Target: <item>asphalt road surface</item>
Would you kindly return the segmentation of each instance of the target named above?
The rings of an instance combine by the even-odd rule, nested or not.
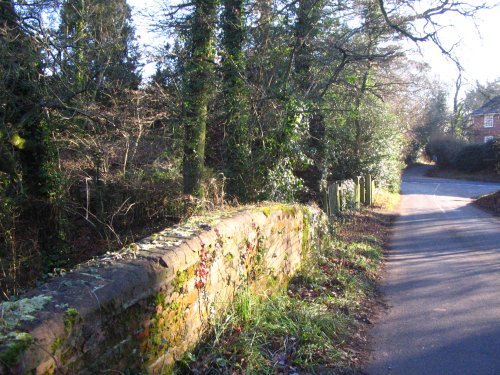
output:
[[[470,205],[472,198],[500,189],[500,184],[428,178],[422,176],[422,168],[417,168],[406,173],[403,181],[400,217],[396,220],[388,253],[386,274],[381,287],[389,309],[382,312],[371,333],[372,350],[371,359],[363,371],[370,375],[500,375],[500,220]]]

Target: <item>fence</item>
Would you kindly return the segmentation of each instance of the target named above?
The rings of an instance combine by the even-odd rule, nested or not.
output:
[[[363,205],[373,205],[373,195],[375,186],[375,182],[371,175],[368,174],[364,176],[359,176],[351,180],[336,181],[327,187],[325,194],[325,210],[328,216],[331,217],[342,211],[351,209],[359,209]]]

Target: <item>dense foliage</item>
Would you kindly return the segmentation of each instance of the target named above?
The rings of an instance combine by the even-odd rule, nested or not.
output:
[[[410,0],[285,1],[281,0],[199,0],[165,5],[163,11],[155,12],[152,22],[170,43],[157,49],[158,68],[151,80],[140,80],[141,51],[136,40],[130,9],[125,0],[0,0],[0,274],[2,297],[8,297],[48,273],[53,273],[189,215],[193,211],[230,202],[315,200],[321,202],[325,186],[334,180],[350,178],[363,173],[372,173],[381,186],[397,191],[404,150],[408,149],[409,132],[423,117],[427,94],[419,68],[405,57],[399,45],[400,38],[436,43],[437,17],[449,11],[471,16],[483,6],[456,1],[438,1],[427,11],[417,11]],[[423,18],[429,27],[421,28]]]
[[[491,141],[481,144],[468,144],[463,141],[448,137],[444,138],[434,139],[429,142],[426,147],[426,152],[429,158],[432,158],[439,167],[449,167],[466,172],[476,172],[486,170],[494,171],[499,170],[500,164],[500,144],[499,140]]]

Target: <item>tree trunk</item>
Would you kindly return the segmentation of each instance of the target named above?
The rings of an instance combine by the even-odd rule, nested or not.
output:
[[[248,164],[250,160],[250,150],[248,126],[249,113],[248,106],[248,94],[246,89],[244,76],[245,72],[243,45],[245,34],[244,0],[224,0],[223,22],[222,26],[223,32],[223,58],[222,63],[223,85],[223,97],[225,106],[225,130],[223,146],[223,151],[226,177],[228,177],[228,195],[237,197],[241,200],[245,200],[247,196],[245,180],[248,176]]]
[[[184,193],[198,196],[202,196],[202,178],[204,167],[207,118],[207,109],[213,72],[214,44],[214,33],[216,18],[217,0],[195,0],[193,3],[195,7],[191,22],[190,43],[190,58],[187,64],[187,72],[184,93],[183,123],[185,127],[185,135],[183,165],[183,171]]]
[[[46,122],[43,121],[43,110],[40,104],[42,100],[40,92],[40,58],[36,52],[34,42],[21,29],[20,20],[11,1],[1,1],[0,6],[0,36],[3,53],[1,62],[3,75],[2,80],[3,89],[1,94],[2,106],[0,121],[2,137],[6,140],[10,139],[10,145],[5,142],[1,148],[9,160],[16,163],[12,181],[16,188],[10,190],[17,200],[20,211],[20,219],[36,229],[37,235],[36,242],[42,254],[46,255],[60,250],[57,245],[58,227],[53,208],[54,193],[57,189],[56,182],[51,167],[52,155],[50,151],[49,134]]]
[[[312,194],[311,198],[319,201],[322,197],[320,190],[320,183],[322,178],[324,166],[324,145],[325,127],[324,116],[313,89],[314,81],[314,75],[312,71],[312,64],[315,58],[312,42],[319,32],[319,22],[323,6],[323,0],[300,0],[295,28],[296,39],[294,68],[297,81],[301,96],[306,99],[306,106],[308,114],[309,126],[309,135],[307,155],[312,161],[312,165],[300,174]]]
[[[360,117],[361,115],[361,107],[362,101],[366,93],[368,78],[370,74],[370,70],[369,66],[362,76],[361,85],[355,99],[355,117],[354,121],[355,131],[354,150],[354,154],[357,165],[357,171],[354,173],[360,173],[361,171],[359,170],[362,163],[360,159],[361,159],[362,139],[363,131]]]

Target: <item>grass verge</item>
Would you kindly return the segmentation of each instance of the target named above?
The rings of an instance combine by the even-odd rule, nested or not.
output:
[[[388,211],[394,211],[398,205],[401,197],[400,194],[379,189],[376,192],[373,203],[374,207]]]
[[[482,196],[475,201],[474,200],[474,205],[475,205],[482,209],[491,213],[496,216],[500,216],[500,191],[498,191],[493,193]]]
[[[347,215],[337,224],[335,236],[325,239],[320,247],[312,251],[311,255],[300,271],[291,279],[287,288],[281,292],[255,294],[243,289],[224,316],[215,323],[211,336],[194,351],[186,355],[177,365],[176,373],[211,374],[272,374],[327,373],[356,374],[363,356],[364,331],[370,322],[370,307],[375,296],[375,285],[382,258],[383,246],[393,217],[374,211],[364,210]]]

